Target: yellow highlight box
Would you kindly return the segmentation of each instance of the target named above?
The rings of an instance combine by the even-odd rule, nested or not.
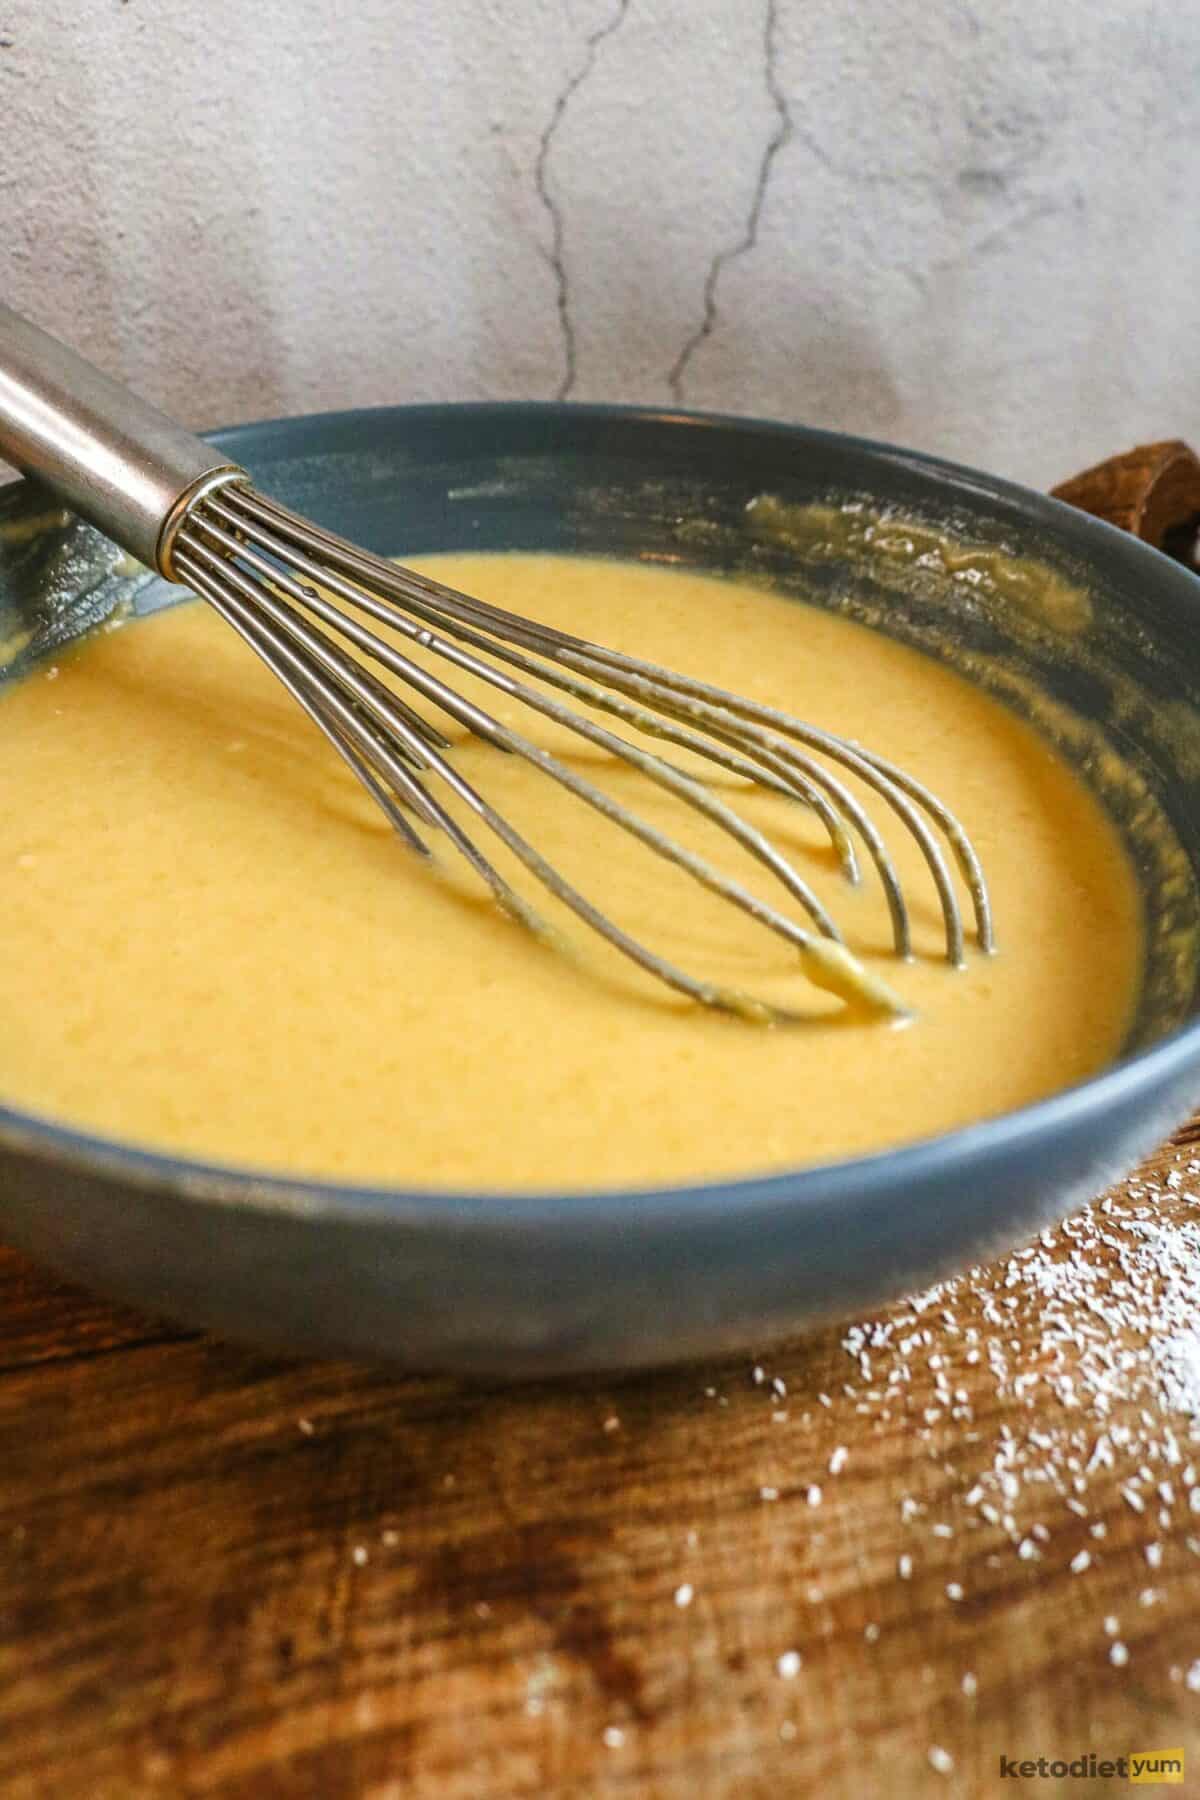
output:
[[[1185,1777],[1185,1749],[1179,1748],[1140,1752],[1130,1752],[1128,1756],[1129,1780],[1130,1785],[1183,1785]]]

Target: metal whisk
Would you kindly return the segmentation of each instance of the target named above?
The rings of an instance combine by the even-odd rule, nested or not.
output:
[[[480,834],[496,837],[532,876],[591,929],[661,982],[708,1006],[772,1021],[797,1016],[740,990],[689,974],[629,934],[573,886],[463,775],[438,716],[527,762],[662,857],[794,947],[810,980],[856,1006],[902,1015],[904,1004],[848,951],[824,904],[771,841],[701,778],[602,722],[603,718],[809,808],[819,821],[848,880],[858,881],[861,847],[886,893],[895,954],[911,955],[910,918],[896,868],[873,818],[836,770],[844,770],[877,795],[921,850],[941,908],[948,961],[963,964],[964,925],[952,863],[970,896],[978,945],[994,947],[988,895],[978,857],[958,820],[934,794],[900,768],[858,745],[771,708],[479,601],[354,546],[256,492],[245,472],[13,311],[0,305],[0,453],[50,487],[141,561],[205,599],[236,629],[308,713],[412,850],[429,857],[431,839],[442,838],[456,849],[513,917],[540,933],[546,924],[479,845]],[[804,927],[613,798],[564,760],[491,714],[434,673],[430,657],[476,679],[625,764],[710,821],[766,868],[808,918]],[[474,836],[445,804],[450,796],[482,830]],[[411,701],[380,680],[371,664],[397,678]],[[399,646],[406,641],[424,654],[416,661]]]

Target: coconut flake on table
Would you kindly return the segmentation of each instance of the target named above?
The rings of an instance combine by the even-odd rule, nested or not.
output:
[[[1120,1186],[1005,1258],[915,1294],[878,1317],[857,1321],[844,1330],[842,1345],[865,1386],[856,1389],[856,1410],[881,1420],[895,1407],[931,1460],[955,1478],[965,1517],[924,1522],[927,1504],[911,1493],[900,1499],[900,1524],[912,1534],[956,1541],[965,1527],[1003,1532],[1035,1581],[1042,1563],[1083,1576],[1094,1570],[1094,1554],[1079,1539],[1125,1551],[1142,1518],[1151,1531],[1168,1532],[1179,1516],[1200,1514],[1200,1273],[1200,1162],[1184,1152],[1166,1181],[1143,1179]],[[1131,1653],[1108,1619],[1112,1666],[1124,1667]],[[1161,1568],[1164,1547],[1156,1536],[1140,1547],[1148,1567]],[[895,1564],[901,1580],[912,1579],[914,1557],[905,1549]],[[1133,1588],[1143,1609],[1156,1603],[1166,1590]],[[969,1393],[982,1391],[990,1402],[977,1421]],[[1118,1534],[1111,1510],[1116,1495],[1126,1510]],[[839,1445],[828,1466],[835,1473],[846,1460]],[[948,1596],[962,1593],[962,1582],[942,1582]],[[1199,1535],[1185,1541],[1200,1556]]]

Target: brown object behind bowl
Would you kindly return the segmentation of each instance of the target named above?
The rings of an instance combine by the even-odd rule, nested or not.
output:
[[[1197,529],[1200,525],[1200,460],[1187,444],[1176,439],[1136,447],[1082,472],[1051,490],[1053,496],[1118,526],[1192,567],[1196,564]]]

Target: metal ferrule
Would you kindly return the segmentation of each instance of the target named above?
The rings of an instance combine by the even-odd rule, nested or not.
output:
[[[25,473],[45,480],[73,508],[144,563],[172,579],[170,551],[175,528],[198,493],[244,474],[231,460],[114,381],[80,355],[0,303],[0,454]]]

